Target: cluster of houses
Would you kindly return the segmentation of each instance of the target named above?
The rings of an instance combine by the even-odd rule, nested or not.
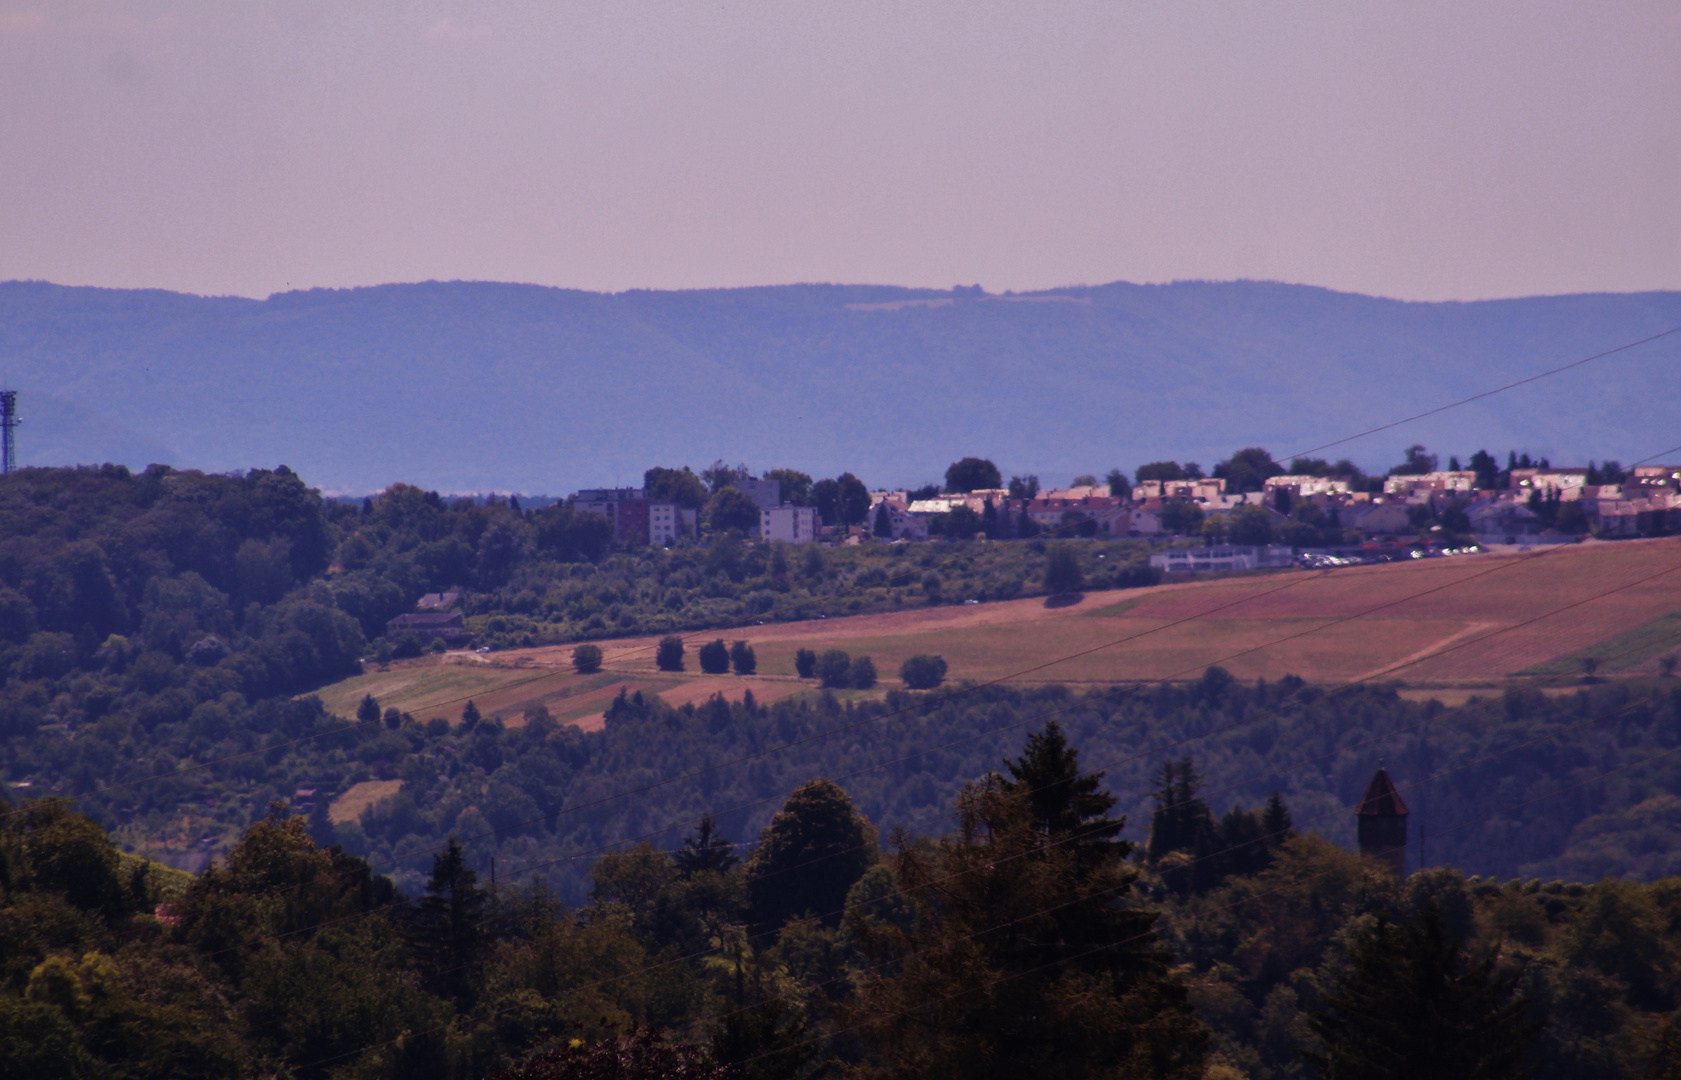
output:
[[[1374,538],[1416,536],[1420,518],[1441,519],[1451,511],[1463,514],[1471,533],[1484,543],[1522,543],[1541,536],[1562,522],[1568,531],[1627,536],[1681,531],[1681,466],[1640,466],[1618,484],[1588,484],[1588,469],[1534,468],[1511,470],[1507,488],[1479,489],[1474,471],[1443,471],[1387,477],[1381,491],[1355,490],[1351,477],[1288,475],[1268,477],[1260,491],[1229,491],[1223,478],[1142,481],[1128,493],[1113,494],[1107,485],[1078,486],[1015,498],[1005,488],[917,497],[906,491],[875,491],[865,521],[849,525],[823,525],[816,507],[787,505],[775,479],[744,479],[733,484],[759,506],[758,538],[787,543],[857,543],[873,537],[917,541],[938,533],[960,508],[993,527],[1030,520],[1042,531],[1061,531],[1112,538],[1168,536],[1185,520],[1184,508],[1193,506],[1205,516],[1259,507],[1281,528],[1304,503],[1319,508],[1324,522]],[[640,487],[580,490],[572,497],[573,508],[607,517],[616,543],[666,545],[698,531],[698,511],[674,503],[651,500]]]
[[[1086,523],[1084,531],[1108,537],[1151,537],[1170,533],[1168,508],[1175,503],[1193,505],[1205,515],[1236,512],[1251,505],[1262,508],[1279,527],[1287,523],[1293,510],[1305,503],[1319,508],[1325,521],[1375,538],[1416,535],[1420,517],[1440,519],[1451,510],[1464,514],[1470,532],[1486,543],[1521,543],[1546,533],[1562,518],[1576,523],[1574,530],[1609,536],[1629,536],[1681,531],[1681,466],[1640,466],[1619,484],[1588,484],[1588,469],[1550,468],[1514,469],[1506,488],[1479,489],[1474,471],[1444,471],[1388,477],[1381,492],[1354,490],[1352,478],[1284,474],[1266,479],[1260,491],[1230,492],[1223,478],[1142,481],[1126,496],[1116,496],[1104,485],[1053,490],[1030,499],[1012,498],[1007,490],[986,490],[913,499],[905,492],[878,492],[873,498],[871,522],[882,506],[895,539],[926,539],[935,520],[962,506],[974,514],[1030,518],[1043,529],[1066,529],[1071,523]],[[1573,505],[1579,515],[1561,516],[1561,508]]]

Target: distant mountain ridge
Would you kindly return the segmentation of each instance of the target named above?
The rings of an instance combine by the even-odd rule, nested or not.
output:
[[[0,375],[20,391],[20,457],[28,464],[159,461],[217,471],[285,463],[329,491],[375,490],[399,479],[447,491],[549,491],[636,481],[648,465],[742,461],[757,469],[791,465],[819,476],[849,469],[875,487],[935,480],[955,457],[974,453],[1051,481],[1162,458],[1210,462],[1248,444],[1286,455],[1681,324],[1681,292],[1592,294],[1454,303],[1401,302],[1275,282],[1082,286],[1007,296],[882,286],[798,285],[721,290],[603,294],[519,284],[439,282],[283,293],[265,300],[0,282]],[[1561,459],[1639,458],[1679,442],[1672,420],[1681,404],[1681,334],[1330,452],[1372,466],[1390,465],[1415,440],[1446,455],[1514,448]]]

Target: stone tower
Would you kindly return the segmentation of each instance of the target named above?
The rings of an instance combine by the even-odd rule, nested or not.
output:
[[[1407,818],[1409,811],[1386,771],[1380,767],[1372,778],[1356,813],[1358,842],[1362,854],[1380,860],[1400,879],[1406,876],[1406,849],[1408,842]]]

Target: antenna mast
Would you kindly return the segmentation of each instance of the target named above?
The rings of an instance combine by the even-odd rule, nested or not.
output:
[[[14,431],[19,422],[16,413],[17,391],[8,389],[0,390],[0,474],[8,474],[16,469],[17,463]]]

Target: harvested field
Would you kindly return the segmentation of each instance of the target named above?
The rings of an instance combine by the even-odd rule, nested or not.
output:
[[[400,779],[387,780],[371,780],[355,784],[331,804],[328,811],[329,820],[336,825],[358,820],[364,810],[397,793],[403,783]]]
[[[330,707],[348,716],[363,692],[422,717],[430,703],[456,700],[439,714],[454,720],[468,694],[488,713],[514,719],[526,705],[543,703],[557,719],[588,725],[623,685],[658,692],[676,705],[722,692],[734,699],[749,686],[762,702],[813,687],[795,678],[795,650],[837,648],[873,658],[884,684],[894,684],[902,660],[921,652],[944,655],[954,679],[1092,683],[1196,677],[1209,664],[1220,664],[1241,678],[1297,676],[1319,683],[1371,678],[1428,688],[1487,687],[1516,677],[1552,684],[1580,669],[1575,657],[1627,655],[1627,663],[1607,663],[1600,674],[1650,673],[1681,628],[1681,539],[1575,545],[1325,571],[1291,571],[1090,594],[1071,606],[1048,607],[1041,598],[941,607],[687,635],[689,672],[668,674],[654,669],[654,637],[603,641],[604,672],[581,678],[570,669],[571,645],[498,652],[495,663],[439,663],[435,658],[348,680],[322,692]],[[693,650],[711,638],[750,641],[758,657],[759,675],[744,679],[698,675]]]

